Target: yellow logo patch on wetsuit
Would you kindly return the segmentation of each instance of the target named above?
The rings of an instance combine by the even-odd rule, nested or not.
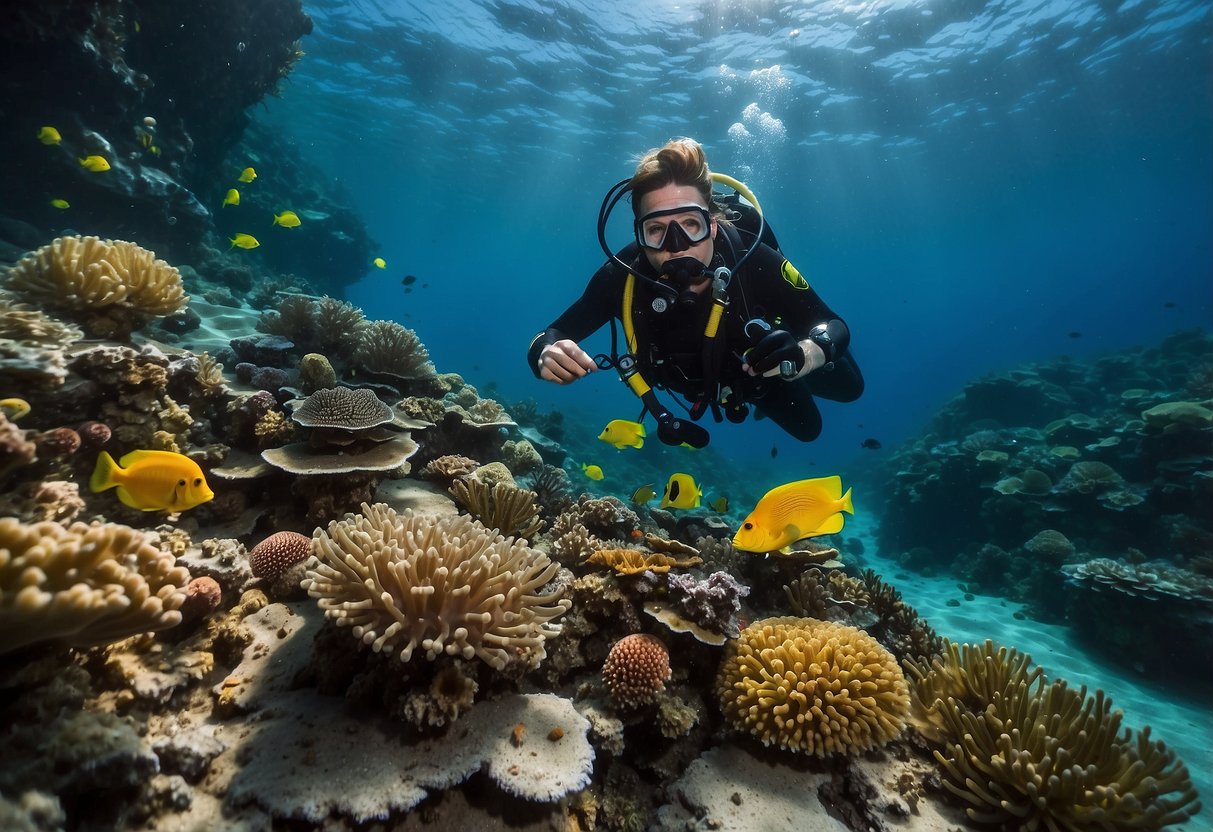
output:
[[[794,288],[800,290],[804,290],[809,289],[809,285],[800,273],[789,261],[785,259],[781,267],[781,272],[784,280]]]

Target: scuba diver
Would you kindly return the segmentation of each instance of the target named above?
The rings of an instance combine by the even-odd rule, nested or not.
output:
[[[683,137],[645,153],[632,177],[615,185],[604,199],[598,222],[599,241],[609,260],[594,274],[580,298],[530,342],[527,364],[538,378],[565,385],[599,369],[615,369],[643,403],[640,422],[646,412],[656,420],[659,438],[667,444],[704,447],[709,433],[696,422],[710,410],[716,421],[742,422],[754,407],[756,418],[769,417],[794,438],[807,442],[820,436],[822,421],[814,396],[847,403],[860,397],[864,382],[849,348],[850,331],[782,254],[753,194],[740,182],[710,170],[700,143]],[[636,240],[615,254],[606,243],[605,228],[613,207],[630,192]],[[610,322],[612,335],[611,355],[589,356],[577,343]],[[655,388],[685,397],[685,416],[671,412],[655,394]],[[735,195],[712,194],[714,181],[734,188]],[[621,321],[626,340],[620,353],[615,318]]]

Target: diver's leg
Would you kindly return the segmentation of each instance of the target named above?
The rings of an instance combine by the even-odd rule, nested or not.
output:
[[[815,440],[820,434],[822,429],[822,418],[806,378],[800,380],[783,384],[771,390],[754,404],[759,415],[770,418],[792,437],[800,441],[807,442]]]
[[[848,352],[835,361],[834,367],[830,370],[820,369],[809,374],[804,379],[813,395],[840,402],[850,402],[858,399],[864,389],[864,381],[857,364],[851,354]]]

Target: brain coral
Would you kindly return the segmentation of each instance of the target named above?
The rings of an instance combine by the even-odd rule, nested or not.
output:
[[[71,236],[58,238],[22,259],[8,272],[7,287],[13,294],[42,308],[61,311],[85,327],[93,335],[101,337],[125,337],[154,317],[172,314],[184,308],[188,301],[179,271],[150,252],[130,242],[103,240],[96,237]]]
[[[892,654],[860,629],[810,618],[779,617],[760,620],[749,626],[728,647],[716,682],[727,722],[771,745],[816,756],[834,753],[852,754],[885,742],[901,733],[909,708],[909,694],[904,676]]]
[[[103,644],[148,631],[165,629],[179,624],[190,576],[185,568],[175,566],[175,557],[147,543],[142,533],[123,525],[74,523],[67,528],[50,520],[27,526],[11,518],[0,519],[0,654],[40,641],[61,641],[74,646]]]
[[[508,540],[466,516],[440,518],[396,512],[385,504],[363,505],[361,513],[333,523],[313,536],[314,556],[309,561],[303,586],[336,625],[351,627],[355,636],[378,651],[399,652],[400,661],[408,661],[418,648],[431,660],[444,653],[470,659],[475,655],[497,670],[516,659],[535,667],[545,656],[544,641],[561,630],[552,620],[567,611],[572,602],[541,591],[559,569],[547,556],[528,547],[525,542]]]

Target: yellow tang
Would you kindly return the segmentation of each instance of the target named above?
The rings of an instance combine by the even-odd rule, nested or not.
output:
[[[273,225],[279,225],[286,228],[294,228],[300,226],[301,222],[297,215],[293,211],[287,210],[275,215]]]
[[[604,479],[604,473],[600,466],[595,464],[587,465],[583,463],[580,468],[588,478],[598,481]]]
[[[599,435],[599,439],[613,445],[617,450],[627,447],[642,448],[646,432],[642,423],[626,420],[616,419],[609,422]]]
[[[61,136],[58,130],[52,126],[42,126],[37,135],[39,141],[46,145],[58,145],[61,141]]]
[[[135,450],[123,456],[118,464],[105,450],[100,453],[89,484],[95,494],[115,487],[121,503],[139,510],[176,512],[186,510],[211,500],[214,496],[198,463],[181,454],[167,451]]]
[[[683,473],[676,473],[671,475],[667,483],[660,507],[664,509],[672,507],[682,509],[696,508],[700,506],[702,491],[691,475]]]
[[[237,233],[230,241],[229,250],[234,247],[239,247],[243,249],[253,249],[260,245],[259,241],[251,235],[244,233]]]
[[[79,164],[87,170],[91,172],[102,172],[110,170],[111,166],[103,156],[97,155],[91,155],[79,159]]]
[[[375,266],[380,269],[386,269],[386,263],[384,259],[379,256],[372,261]]]
[[[831,476],[787,483],[768,491],[742,523],[733,540],[734,547],[743,551],[762,553],[778,551],[787,552],[791,544],[804,538],[837,533],[842,530],[844,523],[843,512],[854,514],[850,488],[843,494],[840,476]]]
[[[242,183],[250,183],[258,177],[255,171],[252,167],[246,167],[241,173],[238,178],[238,181]]]
[[[68,201],[60,198],[51,199],[49,204],[54,208],[62,210],[70,208],[70,204]]]
[[[240,203],[240,195],[238,189],[232,188],[227,191],[222,203],[222,207],[225,207],[229,205],[238,206]]]
[[[653,483],[648,483],[637,488],[631,496],[631,500],[634,504],[643,505],[654,499],[657,495]]]

